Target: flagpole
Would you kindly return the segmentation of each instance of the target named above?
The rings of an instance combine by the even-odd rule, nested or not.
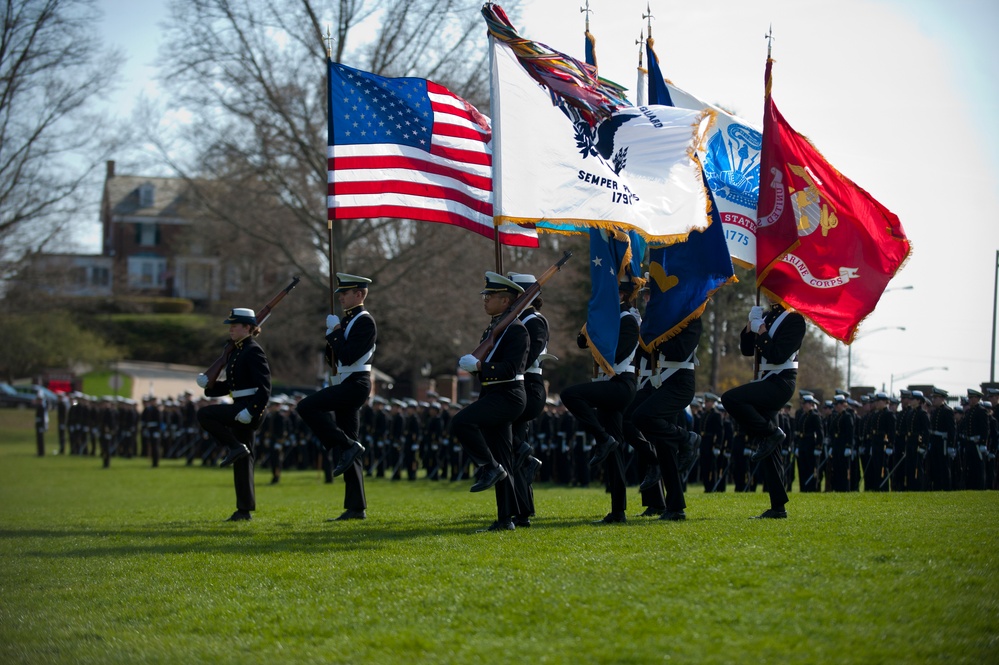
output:
[[[328,276],[329,294],[329,314],[335,313],[335,296],[334,277],[335,273],[333,219],[328,217],[328,254],[329,272]],[[330,24],[328,24],[326,36],[327,50],[327,101],[328,123],[328,145],[332,145],[333,129],[333,116],[331,92],[330,67],[332,60],[332,37]],[[335,180],[330,177],[328,185],[328,196],[335,201]],[[331,164],[335,158],[332,150],[329,156]]]
[[[768,32],[765,36],[768,43],[767,52],[767,62],[771,61],[773,35],[772,32],[772,23],[768,28]],[[761,354],[757,346],[754,356],[754,379],[758,377],[761,359]],[[768,98],[771,90],[771,79],[768,77],[765,83],[765,97]],[[761,302],[761,288],[758,283],[756,294],[756,306],[760,306]],[[759,275],[759,262],[757,259],[756,266],[757,275]]]

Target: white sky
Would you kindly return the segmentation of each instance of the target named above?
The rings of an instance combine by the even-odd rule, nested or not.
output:
[[[832,164],[898,215],[913,246],[912,256],[857,335],[852,354],[852,384],[899,389],[908,383],[935,383],[955,393],[989,380],[997,249],[999,245],[999,169],[990,155],[999,155],[999,45],[999,4],[991,0],[753,0],[715,0],[681,9],[677,3],[651,0],[654,43],[665,76],[700,98],[719,103],[761,127],[767,28],[773,25],[774,101],[790,124],[811,140]],[[158,23],[166,17],[166,0],[102,0],[104,38],[128,54],[118,112],[127,117],[138,94],[156,99],[155,63],[160,37]],[[634,89],[646,0],[590,0],[591,30],[595,35],[601,75]],[[528,0],[517,26],[522,35],[583,59],[581,0]],[[846,365],[846,348],[842,346],[841,362]]]

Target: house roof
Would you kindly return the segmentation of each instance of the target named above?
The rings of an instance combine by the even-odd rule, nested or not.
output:
[[[112,218],[133,217],[143,217],[154,218],[165,221],[169,219],[175,220],[184,218],[189,211],[185,210],[186,195],[190,185],[182,179],[176,178],[117,175],[106,179],[105,193]],[[154,193],[152,205],[143,206],[140,196],[140,188],[147,184],[152,185]]]

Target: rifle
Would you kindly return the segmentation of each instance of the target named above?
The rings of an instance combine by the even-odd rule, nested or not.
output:
[[[548,281],[568,260],[573,254],[569,251],[565,251],[562,257],[539,277],[536,283],[528,287],[510,306],[506,313],[492,327],[485,339],[481,342],[471,354],[480,361],[484,360],[497,343],[504,330],[520,316],[540,294],[542,285]]]
[[[204,373],[208,378],[207,387],[212,387],[216,382],[220,373],[226,365],[228,357],[235,346],[233,341],[229,340],[226,344],[221,355],[212,364]],[[259,328],[270,315],[271,311],[300,281],[300,277],[294,276],[291,283],[270,300],[257,314],[257,325]]]

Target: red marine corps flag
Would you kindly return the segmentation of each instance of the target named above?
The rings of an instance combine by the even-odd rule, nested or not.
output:
[[[829,164],[806,138],[791,128],[775,106],[770,94],[772,60],[768,58],[766,69],[766,89],[757,236],[757,286],[774,298],[802,313],[833,338],[850,344],[861,321],[874,309],[886,287],[908,256],[911,248],[897,216]]]

